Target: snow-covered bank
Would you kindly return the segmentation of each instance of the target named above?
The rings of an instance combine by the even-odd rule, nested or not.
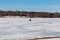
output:
[[[60,36],[60,18],[32,18],[31,17],[32,21],[29,21],[30,18],[21,18],[17,17],[19,18],[0,18],[0,39],[8,39],[6,38],[11,39],[15,39],[16,38],[17,39],[18,38],[22,40],[25,39],[29,39],[32,38],[30,39],[34,38],[38,38],[36,37],[40,38],[39,37],[52,36]]]
[[[30,17],[20,16],[1,16],[0,18],[28,18]]]

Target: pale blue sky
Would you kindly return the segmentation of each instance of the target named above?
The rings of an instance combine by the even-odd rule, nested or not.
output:
[[[46,11],[51,12],[49,11],[54,12],[60,12],[60,0],[0,0],[0,10],[16,10],[29,11]]]

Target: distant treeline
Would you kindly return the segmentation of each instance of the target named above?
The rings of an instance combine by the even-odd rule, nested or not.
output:
[[[21,11],[0,11],[0,17],[5,16],[22,16],[34,18],[38,17],[47,18],[60,18],[60,13],[57,12],[55,13],[43,12],[33,12]]]

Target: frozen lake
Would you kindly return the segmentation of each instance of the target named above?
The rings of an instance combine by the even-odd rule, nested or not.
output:
[[[22,40],[33,38],[38,38],[48,36],[60,36],[60,18],[0,18],[0,38],[1,40],[6,39],[16,39],[17,40],[19,37],[19,40],[21,39]],[[32,19],[32,21],[29,21],[29,19]]]
[[[47,39],[50,40],[60,40],[60,38],[55,38],[53,39]]]

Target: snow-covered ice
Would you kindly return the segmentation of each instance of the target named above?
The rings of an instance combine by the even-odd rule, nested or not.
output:
[[[0,38],[1,40],[6,39],[20,39],[22,40],[25,39],[23,40],[33,38],[38,38],[48,36],[60,36],[60,18],[21,18],[17,17],[19,18],[0,18]],[[32,21],[29,21],[29,19],[32,19]]]
[[[55,38],[53,39],[47,39],[50,40],[60,40],[60,38]]]

